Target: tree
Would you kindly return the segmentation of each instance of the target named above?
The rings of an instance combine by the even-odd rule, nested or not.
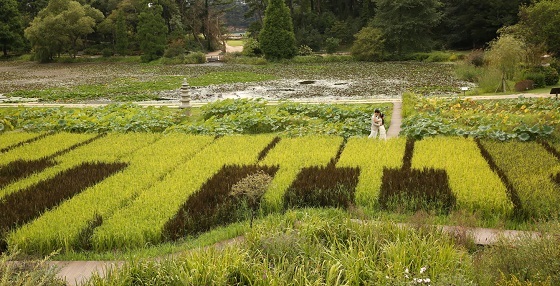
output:
[[[351,51],[352,55],[359,60],[368,61],[381,61],[383,58],[383,51],[384,47],[383,36],[381,30],[371,27],[365,27],[355,35],[356,40],[352,46]]]
[[[261,45],[261,48],[266,58],[271,59],[293,58],[297,52],[295,37],[292,20],[289,9],[286,5],[283,0],[270,0],[269,4],[266,10],[262,29],[259,35],[259,41]]]
[[[118,13],[117,18],[115,25],[115,48],[116,52],[122,56],[127,54],[128,52],[128,48],[129,42],[128,35],[127,22],[126,24],[124,13],[120,12],[122,13]]]
[[[96,23],[102,20],[103,16],[100,11],[88,5],[82,5],[76,1],[68,0],[51,0],[46,8],[40,11],[37,17],[33,20],[31,24],[25,31],[25,36],[31,43],[36,54],[37,59],[42,62],[49,61],[53,59],[55,55],[65,51],[70,51],[71,55],[75,57],[79,45],[82,37],[93,32]]]
[[[392,51],[398,58],[413,52],[424,51],[431,49],[433,44],[432,36],[432,30],[439,22],[441,18],[441,14],[438,10],[442,4],[437,0],[374,0],[378,8],[374,20],[374,27],[381,29],[383,35],[386,51]]]
[[[147,62],[160,58],[164,53],[166,45],[166,37],[168,29],[162,16],[163,9],[161,5],[149,3],[146,6],[139,16],[139,20],[137,34],[138,39],[140,44],[140,48],[143,53],[142,57],[142,61]]]
[[[18,46],[22,45],[23,36],[23,32],[22,19],[17,6],[17,2],[14,0],[0,0],[0,46],[2,47],[3,55],[6,56],[8,55],[8,50]]]
[[[449,48],[462,49],[485,48],[489,42],[497,37],[497,32],[501,27],[515,24],[518,19],[517,14],[519,10],[519,6],[530,1],[528,0],[440,0],[443,4],[443,16],[442,21],[437,30],[438,37],[442,44]]]
[[[523,42],[511,35],[502,35],[491,43],[485,57],[488,61],[489,65],[497,69],[502,73],[501,88],[504,93],[507,89],[507,81],[513,78],[520,63],[525,59],[526,52]]]
[[[545,49],[556,55],[560,55],[560,1],[556,0],[541,0],[530,5],[521,7],[519,14],[520,20],[516,26],[517,34],[518,36],[522,36],[531,46],[536,47],[543,43]]]

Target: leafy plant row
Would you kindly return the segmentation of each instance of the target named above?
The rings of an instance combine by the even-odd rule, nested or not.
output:
[[[159,145],[153,142],[161,138],[161,134],[133,134],[109,134],[102,138],[57,158],[57,165],[19,181],[3,190],[4,193],[17,193],[24,189],[43,181],[48,180],[85,162],[104,162],[109,163],[120,162],[128,164],[127,168],[96,185],[82,192],[70,200],[66,200],[56,208],[48,211],[32,222],[21,227],[9,235],[8,240],[10,245],[17,246],[25,252],[47,254],[59,248],[67,252],[79,244],[79,234],[83,232],[97,216],[107,216],[119,208],[138,192],[142,190],[143,185],[151,185],[165,170],[152,169],[150,163],[159,164],[158,155],[168,148],[165,144]],[[159,172],[156,176],[149,177],[147,181],[142,179],[152,172]],[[147,154],[141,151],[154,146]],[[133,160],[137,153],[141,161]],[[173,158],[161,162],[173,161]]]
[[[519,196],[523,212],[527,217],[536,218],[556,218],[560,217],[560,211],[558,207],[560,203],[560,186],[553,181],[553,177],[560,171],[560,164],[557,158],[548,152],[542,145],[535,142],[526,143],[520,142],[511,142],[501,143],[490,141],[481,141],[482,144],[495,161],[497,166],[506,174]]]
[[[262,166],[278,166],[279,168],[274,177],[269,188],[264,195],[262,207],[266,213],[280,211],[284,205],[283,198],[286,192],[300,171],[305,167],[320,166],[326,166],[335,157],[340,146],[343,142],[343,137],[325,136],[309,136],[311,137],[288,138],[284,138],[271,150],[263,160],[258,163]]]
[[[159,243],[164,239],[163,234],[165,224],[174,217],[190,196],[202,187],[204,183],[218,172],[224,165],[245,164],[251,164],[256,163],[259,153],[273,140],[272,136],[259,135],[250,137],[230,136],[220,138],[177,166],[160,180],[153,181],[151,186],[140,193],[123,208],[114,213],[111,217],[104,219],[103,224],[95,230],[92,239],[94,248],[99,250],[108,249],[134,247],[141,247],[148,244]]]
[[[249,134],[269,133],[274,132],[284,135],[293,136],[322,134],[342,136],[346,138],[358,135],[365,135],[369,133],[371,115],[375,108],[381,108],[386,114],[386,123],[389,127],[390,116],[392,109],[391,104],[369,105],[343,105],[325,104],[311,105],[292,103],[284,103],[277,106],[267,106],[267,101],[242,99],[238,100],[227,99],[207,104],[201,108],[202,113],[200,118],[186,120],[184,114],[168,108],[146,108],[131,104],[116,104],[103,107],[78,109],[56,108],[21,108],[1,109],[0,114],[9,120],[14,129],[23,129],[29,131],[47,131],[92,132],[96,133],[109,132],[177,132],[202,135]]]
[[[278,168],[253,165],[229,165],[223,167],[220,171],[202,185],[202,187],[189,197],[176,214],[165,224],[163,233],[166,239],[175,240],[190,235],[195,235],[220,225],[224,225],[245,219],[243,212],[243,205],[240,197],[232,194],[232,187],[242,179],[259,171],[263,171],[271,177],[273,177]]]
[[[7,246],[3,238],[6,232],[37,217],[43,212],[56,206],[62,202],[74,196],[85,189],[98,183],[112,174],[126,167],[126,163],[114,163],[110,164],[102,163],[83,163],[77,167],[60,174],[52,179],[44,181],[34,186],[21,191],[4,197],[0,203],[0,237],[2,240],[0,243],[4,245],[0,250],[5,251]]]
[[[477,101],[457,98],[451,99],[425,98],[411,94],[405,94],[406,103],[413,106],[407,108],[405,113],[406,117],[403,121],[401,134],[418,139],[437,135],[452,136],[462,136],[493,139],[501,141],[515,140],[520,141],[531,141],[537,139],[545,139],[555,135],[555,128],[560,122],[560,103],[554,99],[544,98],[537,99],[527,98]]]

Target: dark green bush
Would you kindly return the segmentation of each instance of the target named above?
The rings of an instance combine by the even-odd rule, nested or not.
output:
[[[337,38],[330,37],[325,40],[326,52],[329,54],[335,53],[338,49],[340,45],[341,40]]]
[[[534,87],[539,88],[545,87],[546,85],[545,74],[544,74],[540,72],[529,71],[524,74],[524,80],[530,80],[534,82]]]
[[[553,67],[547,66],[539,66],[537,67],[532,67],[527,69],[524,74],[524,79],[532,80],[535,82],[535,86],[538,87],[552,86],[557,84],[560,79],[558,72]]]
[[[102,56],[106,58],[113,56],[113,54],[114,54],[112,49],[110,48],[104,48],[102,51]]]

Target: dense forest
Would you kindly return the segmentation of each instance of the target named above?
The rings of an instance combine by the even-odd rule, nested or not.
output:
[[[0,0],[0,42],[4,56],[33,52],[39,61],[48,61],[61,54],[77,55],[81,53],[92,54],[150,54],[144,59],[149,60],[162,56],[166,51],[178,53],[185,52],[219,50],[223,42],[225,33],[243,30],[257,40],[262,28],[268,1],[264,0],[18,0]],[[438,49],[466,50],[484,48],[498,36],[498,31],[504,27],[514,27],[527,19],[529,6],[539,2],[545,2],[556,7],[560,6],[558,0],[531,1],[527,0],[283,0],[290,13],[297,48],[304,45],[315,51],[323,50],[334,43],[338,48],[351,47],[360,32],[367,39],[375,39],[379,29],[379,39],[398,55],[411,52]],[[396,37],[387,37],[386,34],[401,35]],[[516,33],[529,33],[518,29]]]

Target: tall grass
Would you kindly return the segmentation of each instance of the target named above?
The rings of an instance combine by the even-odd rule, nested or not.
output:
[[[31,286],[49,286],[66,285],[65,282],[56,276],[57,269],[48,265],[47,261],[50,257],[48,256],[41,260],[36,260],[21,262],[15,262],[16,257],[18,256],[19,252],[14,250],[10,254],[4,253],[0,255],[0,286],[28,285]]]
[[[400,285],[412,284],[419,279],[423,281],[437,281],[442,277],[460,277],[457,285],[466,285],[472,281],[472,265],[467,252],[456,248],[450,238],[440,232],[397,227],[391,223],[373,224],[365,224],[353,221],[342,210],[330,209],[319,210],[306,209],[295,211],[289,211],[284,215],[274,215],[258,223],[246,236],[245,243],[220,249],[212,248],[189,252],[177,259],[160,262],[146,261],[136,261],[126,265],[120,270],[112,270],[106,278],[95,277],[88,281],[89,285],[124,285],[149,283],[153,285]]]

